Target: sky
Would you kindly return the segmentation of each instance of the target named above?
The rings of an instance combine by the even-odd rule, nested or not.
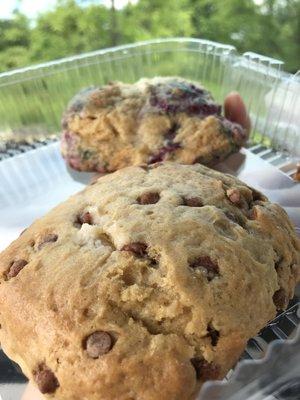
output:
[[[56,0],[37,0],[39,1],[31,0],[22,0],[20,3],[20,11],[27,15],[29,18],[33,18],[40,12],[52,7],[56,2]],[[0,0],[0,18],[7,18],[11,17],[13,11],[16,7],[19,2],[14,0],[7,1],[3,0]]]
[[[20,4],[19,10],[30,18],[35,18],[39,12],[41,12],[52,8],[56,2],[56,0],[12,0],[0,0],[0,18],[10,18],[15,7]],[[115,0],[116,8],[121,8],[128,3],[128,0]],[[110,5],[110,0],[102,0],[96,1],[90,0],[92,1],[86,1],[86,3],[101,3],[106,5]],[[136,3],[138,0],[131,0],[131,3]]]
[[[29,17],[34,19],[40,11],[41,12],[52,8],[56,2],[56,0],[0,0],[0,18],[10,18],[15,7],[20,3],[20,11]],[[110,0],[84,0],[88,3],[101,3],[109,6],[111,2]],[[115,0],[116,8],[121,8],[128,3],[129,0]],[[264,0],[252,0],[257,4],[261,4]],[[131,0],[131,3],[135,3],[139,0]]]

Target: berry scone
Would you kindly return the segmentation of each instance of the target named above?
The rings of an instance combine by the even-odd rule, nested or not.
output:
[[[72,168],[82,171],[110,172],[127,166],[153,163],[165,160],[176,161],[186,164],[192,164],[197,162],[207,165],[211,165],[225,158],[231,153],[237,151],[246,141],[247,135],[240,125],[230,122],[221,115],[221,106],[215,103],[210,93],[197,83],[174,77],[163,78],[158,77],[151,79],[142,79],[134,84],[127,84],[119,82],[113,82],[104,86],[88,88],[77,94],[70,103],[63,116],[61,148],[63,156]]]
[[[193,400],[205,380],[223,378],[242,353],[248,340],[275,317],[277,311],[285,309],[299,279],[300,245],[286,213],[280,206],[270,203],[266,197],[235,178],[209,169],[200,165],[183,165],[167,162],[145,167],[132,166],[102,177],[34,223],[0,255],[0,341],[4,350],[49,399],[68,400]]]

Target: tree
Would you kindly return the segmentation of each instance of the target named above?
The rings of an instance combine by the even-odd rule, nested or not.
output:
[[[246,51],[251,51],[285,61],[287,70],[294,72],[299,69],[300,61],[300,0],[263,0],[261,4],[257,4],[252,0],[220,0],[189,0],[189,4],[192,9],[193,36],[212,40],[233,45],[242,53]]]
[[[0,20],[0,70],[3,71],[25,65],[29,62],[28,54],[28,50],[30,42],[30,35],[29,20],[23,15],[17,11],[15,11],[12,19],[8,20]]]
[[[242,52],[253,49],[253,45],[256,44],[259,39],[256,26],[258,19],[257,7],[252,0],[226,0],[226,2],[219,0],[189,0],[194,10],[193,13],[193,27],[194,29],[193,36],[200,37],[211,40],[234,45],[238,50]]]
[[[41,13],[33,25],[26,17],[16,10],[11,20],[0,20],[0,71],[23,66],[30,63],[41,62],[110,46],[155,38],[175,37],[180,36],[202,38],[234,45],[239,52],[252,51],[281,59],[286,62],[286,68],[294,73],[300,67],[300,0],[263,0],[258,4],[252,0],[140,0],[135,4],[130,3],[120,10],[115,7],[115,0],[111,0],[110,8],[85,0],[58,0],[54,10]]]
[[[124,8],[120,16],[121,22],[122,42],[125,43],[149,39],[153,38],[181,36],[191,36],[192,32],[191,15],[191,10],[189,9],[187,0],[140,0],[136,5],[129,4]]]
[[[110,19],[110,42],[111,46],[113,46],[117,45],[119,41],[118,22],[118,18],[117,13],[115,7],[115,1],[113,0],[111,0]]]
[[[285,68],[293,73],[300,69],[300,0],[287,0],[277,1],[273,0],[274,4],[270,8],[270,0],[269,0],[262,4],[267,5],[266,20],[271,16],[277,22],[277,31],[272,33],[271,37],[264,41],[266,48],[266,52],[273,54],[273,49],[277,49],[274,55],[286,62]],[[277,46],[273,46],[274,42],[276,42]]]
[[[106,7],[93,5],[82,8],[73,0],[61,0],[58,4],[54,11],[46,12],[42,14],[38,17],[36,27],[32,30],[31,61],[50,60],[100,48],[108,45],[108,32],[109,26],[107,23],[109,10]]]

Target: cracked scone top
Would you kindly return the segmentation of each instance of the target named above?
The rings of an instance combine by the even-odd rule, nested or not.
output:
[[[141,167],[130,167],[105,176],[57,207],[33,224],[0,255],[0,340],[4,351],[21,366],[24,372],[47,397],[59,400],[192,400],[205,380],[222,378],[238,359],[248,339],[254,335],[276,315],[276,310],[284,309],[294,292],[294,287],[299,278],[299,242],[284,210],[276,204],[272,204],[262,195],[235,178],[198,165],[189,166],[172,163]]]
[[[85,89],[78,93],[71,101],[62,119],[62,136],[61,147],[62,153],[67,162],[72,168],[83,171],[110,172],[127,166],[145,163],[150,164],[164,160],[175,161],[187,164],[198,162],[208,165],[218,162],[239,149],[246,139],[246,135],[240,125],[232,123],[221,116],[221,106],[215,103],[210,93],[198,84],[181,78],[171,77],[166,78],[158,77],[151,79],[142,79],[134,84],[127,84],[119,82],[113,82],[98,88],[94,87]]]

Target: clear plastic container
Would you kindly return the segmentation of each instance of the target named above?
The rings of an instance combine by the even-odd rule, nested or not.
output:
[[[0,139],[12,138],[45,137],[60,132],[60,117],[69,99],[82,87],[103,84],[110,80],[120,80],[132,83],[142,77],[177,75],[199,81],[211,90],[216,99],[222,103],[225,94],[233,90],[239,91],[245,100],[251,115],[253,126],[251,141],[261,143],[276,150],[287,151],[290,156],[300,156],[300,129],[299,116],[296,112],[300,106],[300,77],[282,72],[283,62],[249,52],[239,55],[234,47],[205,40],[178,38],[173,39],[155,40],[96,51],[0,74]]]
[[[60,128],[60,117],[70,98],[83,87],[103,84],[111,80],[133,82],[142,77],[167,76],[176,75],[202,82],[221,104],[228,91],[238,90],[243,97],[250,113],[253,124],[249,147],[251,151],[243,149],[217,166],[219,170],[231,173],[267,194],[269,198],[285,207],[300,233],[300,187],[279,170],[277,166],[283,165],[282,171],[286,173],[293,170],[293,163],[300,155],[299,101],[300,83],[299,75],[293,76],[283,72],[283,62],[248,52],[240,56],[234,47],[203,40],[189,39],[164,39],[101,50],[23,69],[0,74],[0,154],[2,141],[41,138],[58,135]],[[59,153],[57,142],[14,156],[17,149],[13,148],[7,158],[0,163],[0,247],[4,247],[20,233],[27,225],[64,199],[84,186],[92,174],[81,174],[68,170]],[[277,385],[271,393],[269,389],[270,367],[280,377],[277,382],[289,382],[299,370],[300,360],[294,356],[292,363],[282,356],[299,350],[299,336],[291,345],[286,339],[294,336],[300,320],[298,291],[288,310],[271,323],[255,338],[250,340],[243,358],[249,360],[239,362],[237,374],[226,383],[207,383],[202,394],[203,400],[248,399],[265,399],[264,394],[271,395],[278,389]],[[5,358],[2,362],[0,353],[0,379],[1,369],[7,371],[7,378],[0,382],[0,400],[18,400],[25,381],[19,371]],[[275,339],[284,340],[280,348],[276,345],[269,346]],[[259,365],[262,372],[260,379],[255,373]],[[276,353],[281,355],[280,362],[275,365]],[[262,358],[267,350],[268,354],[266,360],[252,361]],[[287,397],[295,400],[299,397]]]

